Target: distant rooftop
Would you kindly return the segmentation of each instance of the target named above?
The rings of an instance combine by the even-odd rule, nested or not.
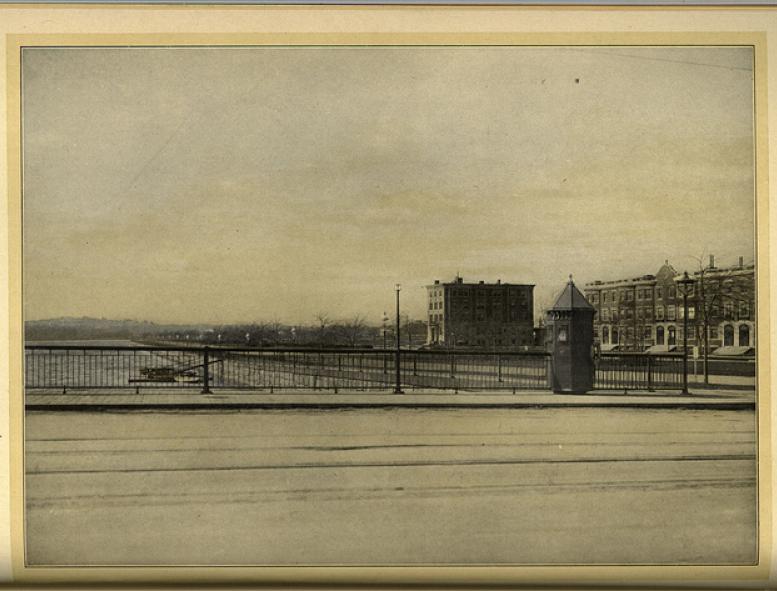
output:
[[[451,282],[442,282],[439,280],[434,280],[434,284],[426,286],[430,288],[437,286],[450,286],[454,285],[465,286],[484,286],[488,287],[507,286],[533,287],[534,284],[521,283],[503,282],[499,278],[493,283],[487,283],[482,280],[475,282],[465,282],[463,278],[457,275]]]
[[[748,272],[753,270],[755,266],[753,262],[744,263],[744,257],[739,257],[738,264],[719,267],[715,265],[715,259],[714,255],[710,255],[708,264],[705,268],[705,272],[709,274]],[[597,280],[586,283],[585,287],[590,289],[604,286],[609,287],[616,287],[636,284],[649,281],[654,281],[657,275],[647,274],[639,277],[610,280],[605,281]],[[670,265],[668,259],[660,269],[659,274],[665,269],[676,276],[680,274]],[[691,273],[698,276],[702,271],[696,270]]]

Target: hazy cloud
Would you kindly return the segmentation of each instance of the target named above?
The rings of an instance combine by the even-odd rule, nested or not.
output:
[[[36,48],[23,51],[25,311],[30,318],[75,315],[144,318],[163,321],[236,321],[274,318],[307,323],[320,310],[343,316],[358,313],[376,321],[392,303],[394,282],[402,282],[406,308],[421,318],[425,309],[423,285],[461,272],[466,278],[536,283],[539,302],[551,296],[571,271],[579,282],[653,273],[667,257],[681,268],[702,252],[715,252],[723,261],[754,256],[752,53],[749,48],[616,47],[600,48],[437,47],[415,48]]]

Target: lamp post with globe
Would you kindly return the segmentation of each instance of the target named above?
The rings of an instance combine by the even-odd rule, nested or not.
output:
[[[681,278],[676,281],[677,287],[680,292],[683,296],[683,387],[682,394],[688,395],[688,316],[688,297],[692,291],[695,280],[688,275],[687,270]]]
[[[400,360],[401,356],[400,347],[400,298],[401,284],[395,284],[396,300],[396,344],[395,361],[396,377],[394,393],[397,394],[403,394],[401,387],[401,375]]]

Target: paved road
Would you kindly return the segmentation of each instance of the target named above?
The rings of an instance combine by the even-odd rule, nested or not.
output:
[[[28,561],[32,564],[239,564],[556,563],[751,563],[755,558],[755,508],[756,478],[754,416],[752,411],[613,409],[430,409],[386,409],[155,413],[77,413],[29,412],[26,420]]]

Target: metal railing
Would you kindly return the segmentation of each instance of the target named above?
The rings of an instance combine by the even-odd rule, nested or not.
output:
[[[28,345],[25,349],[25,386],[29,389],[60,389],[64,391],[76,389],[163,388],[195,388],[208,393],[212,388],[264,390],[289,389],[334,390],[386,390],[396,385],[396,351],[389,349],[279,349],[164,347],[142,346],[135,347]],[[419,351],[403,349],[400,353],[400,381],[403,389],[495,390],[548,389],[550,356],[542,352]]]
[[[27,345],[25,349],[25,386],[29,389],[95,389],[188,388],[208,392],[212,389],[281,390],[387,390],[396,387],[396,350],[384,349],[267,349],[196,347]],[[403,389],[486,390],[543,390],[549,388],[551,356],[544,352],[498,352],[451,350],[400,350],[400,382]],[[604,353],[595,362],[594,389],[645,390],[682,388],[682,354]]]
[[[594,389],[607,390],[670,390],[683,388],[683,353],[656,354],[636,353],[602,353],[595,365]]]

